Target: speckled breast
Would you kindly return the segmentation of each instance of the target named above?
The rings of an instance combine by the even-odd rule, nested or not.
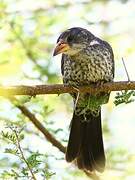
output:
[[[110,66],[108,62],[107,64],[107,59],[103,59],[103,58],[99,56],[98,58],[91,56],[82,56],[78,57],[74,57],[66,59],[66,60],[64,63],[64,83],[72,85],[87,85],[93,82],[95,82],[103,80],[110,81],[111,78],[113,78],[109,66]]]

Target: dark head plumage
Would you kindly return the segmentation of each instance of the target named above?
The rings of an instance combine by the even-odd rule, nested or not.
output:
[[[66,54],[73,55],[77,53],[87,46],[94,38],[94,35],[87,30],[83,28],[78,27],[75,27],[68,29],[62,33],[59,37],[57,41],[57,45],[55,51],[54,50],[54,55],[56,55],[62,53]]]

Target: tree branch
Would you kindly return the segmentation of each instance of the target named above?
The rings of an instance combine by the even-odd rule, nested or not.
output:
[[[60,84],[55,84],[53,85],[44,85],[26,86],[25,85],[19,86],[11,86],[7,87],[1,86],[0,89],[0,96],[4,96],[19,95],[27,95],[34,96],[44,94],[55,94],[70,93],[77,92],[77,89],[71,86]],[[113,82],[105,83],[99,86],[93,85],[80,87],[78,88],[79,92],[88,93],[88,92],[91,93],[95,94],[99,92],[117,91],[126,90],[135,90],[135,81],[122,81],[120,82]]]
[[[16,105],[16,107],[18,107],[25,116],[29,118],[29,119],[36,127],[39,131],[43,133],[43,134],[50,143],[51,141],[51,144],[58,148],[61,152],[65,153],[66,149],[57,139],[56,141],[56,138],[45,128],[35,116],[35,115],[28,110],[24,105]],[[10,98],[9,98],[12,102],[15,101],[17,101],[17,99],[12,97]]]

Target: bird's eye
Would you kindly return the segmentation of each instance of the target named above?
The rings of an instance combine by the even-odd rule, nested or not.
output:
[[[68,36],[67,40],[68,42],[72,42],[74,38],[73,36]]]

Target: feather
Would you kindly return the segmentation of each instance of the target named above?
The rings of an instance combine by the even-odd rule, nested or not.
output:
[[[92,170],[96,170],[100,172],[102,172],[104,170],[105,164],[105,155],[104,151],[102,134],[101,123],[101,114],[100,112],[98,116],[92,116],[94,115],[90,112],[89,111],[87,115],[86,113],[86,121],[83,122],[84,118],[83,115],[77,115],[74,113],[72,121],[70,134],[69,138],[68,145],[66,153],[66,159],[69,163],[70,162],[76,159],[77,161],[77,165],[79,169],[84,169],[92,171]]]

